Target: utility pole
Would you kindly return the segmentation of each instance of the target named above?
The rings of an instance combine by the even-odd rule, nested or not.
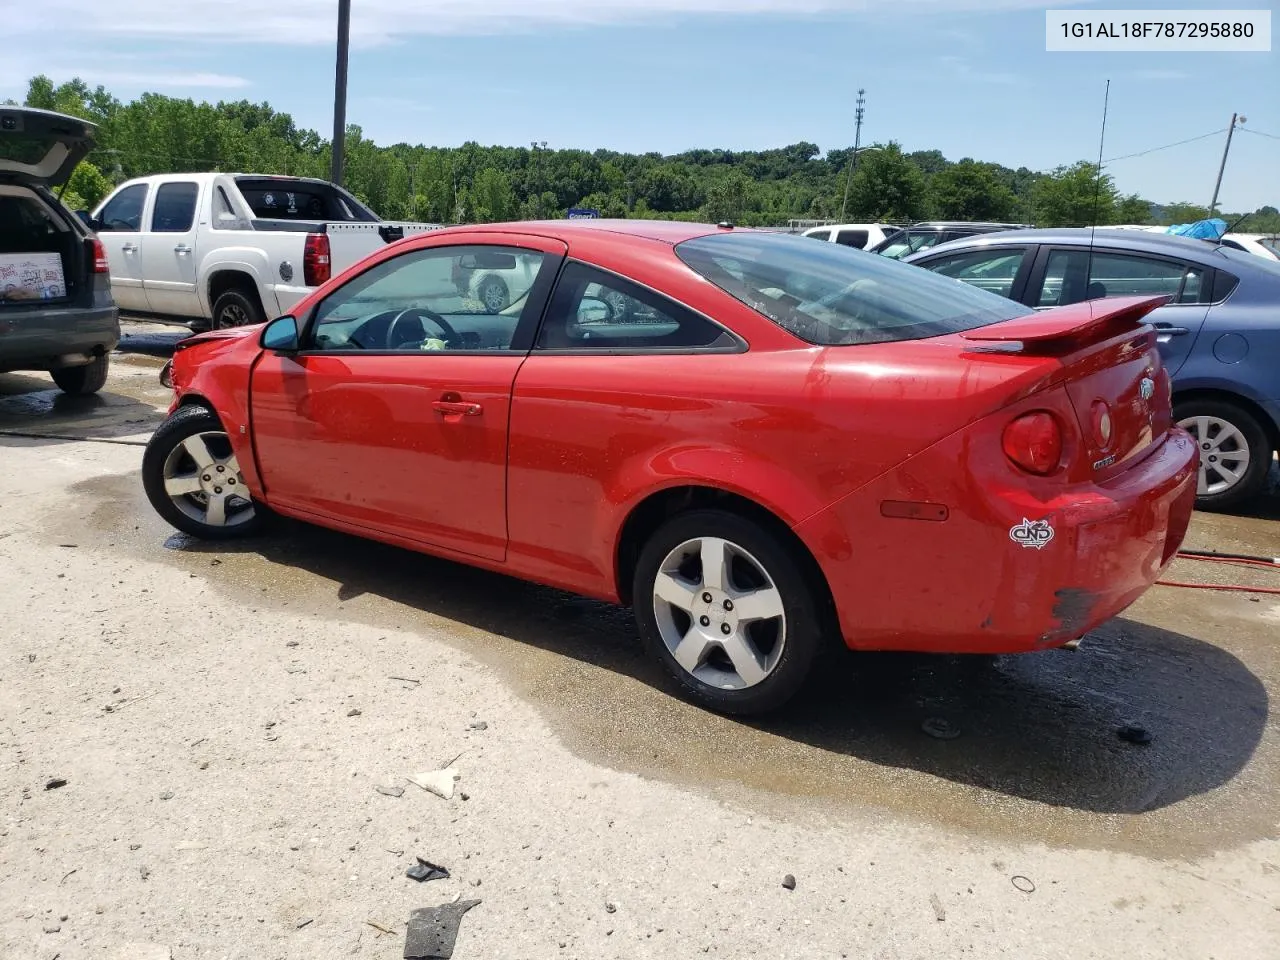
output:
[[[840,221],[844,223],[845,220],[850,188],[860,145],[860,134],[865,112],[865,90],[860,88],[856,102],[856,110],[855,143],[850,161],[849,168],[841,211]]]
[[[1234,130],[1237,124],[1243,125],[1247,118],[1233,113],[1219,169],[1211,203],[1209,207],[1209,215],[1213,214],[1217,205],[1220,188]]]
[[[350,26],[350,0],[339,0],[334,109],[334,129],[332,145],[331,179],[335,184],[343,185],[344,166],[348,61]]]

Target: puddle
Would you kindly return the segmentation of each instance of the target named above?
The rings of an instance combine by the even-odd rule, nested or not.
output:
[[[1195,857],[1275,835],[1279,813],[1277,737],[1268,729],[1269,687],[1280,681],[1273,627],[1261,619],[1216,621],[1189,591],[1164,591],[1129,617],[1106,624],[1078,650],[997,659],[864,655],[828,664],[788,715],[749,724],[706,713],[675,699],[638,644],[629,612],[481,571],[287,521],[271,536],[237,544],[210,544],[174,534],[147,505],[136,476],[89,479],[72,489],[80,505],[46,533],[52,539],[72,535],[123,556],[169,563],[197,574],[230,600],[396,629],[435,628],[452,644],[495,668],[520,695],[536,706],[571,749],[601,764],[709,792],[726,800],[791,818],[862,816],[871,808],[1015,842],[1130,851],[1150,857]],[[1149,747],[1123,743],[1116,731],[1129,723],[1149,729],[1155,740]],[[920,726],[936,716],[960,728],[955,740],[931,739]],[[1221,646],[1196,637],[1223,637]]]

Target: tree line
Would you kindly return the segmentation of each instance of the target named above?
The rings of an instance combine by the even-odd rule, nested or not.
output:
[[[937,150],[905,152],[897,142],[870,145],[855,154],[851,147],[823,150],[809,141],[758,152],[698,148],[674,155],[465,144],[454,149],[404,143],[379,147],[352,124],[347,131],[344,185],[385,219],[456,223],[563,217],[573,207],[593,208],[606,217],[677,219],[777,227],[795,219],[906,222],[927,219],[988,220],[1055,226],[1180,223],[1207,217],[1207,209],[1187,202],[1159,207],[1136,194],[1120,195],[1111,176],[1084,160],[1045,173],[966,158],[951,162]],[[25,105],[76,115],[99,125],[98,145],[72,178],[62,199],[73,208],[92,207],[124,179],[151,174],[218,170],[328,178],[332,145],[316,131],[299,128],[289,114],[247,101],[208,103],[147,93],[127,103],[77,78],[59,85],[39,75],[29,81]],[[1269,206],[1250,214],[1241,231],[1280,232],[1280,212]],[[1245,214],[1219,214],[1231,224]]]

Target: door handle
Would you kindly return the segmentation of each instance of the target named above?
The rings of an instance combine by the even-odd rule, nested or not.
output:
[[[478,416],[482,414],[482,407],[479,403],[443,400],[432,401],[432,408],[439,413],[446,415],[463,416]]]
[[[174,247],[175,251],[180,254],[187,254],[191,253],[191,247],[185,244],[179,244]]]
[[[1167,323],[1155,323],[1154,326],[1159,335],[1176,336],[1181,336],[1189,334],[1191,329],[1183,327],[1176,327]]]
[[[126,243],[122,245],[122,252],[127,253],[134,253],[138,251],[138,247],[132,243]]]

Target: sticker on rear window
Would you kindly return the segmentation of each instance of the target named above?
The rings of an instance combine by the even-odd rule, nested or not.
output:
[[[1040,550],[1044,549],[1055,537],[1055,531],[1047,519],[1032,521],[1024,517],[1022,522],[1011,528],[1009,534],[1011,540],[1025,548]]]

